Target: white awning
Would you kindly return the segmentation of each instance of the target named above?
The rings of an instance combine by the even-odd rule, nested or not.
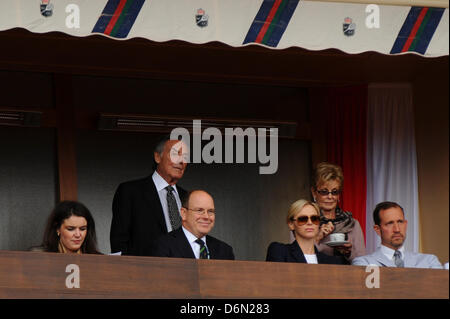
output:
[[[397,54],[414,53],[429,57],[449,55],[449,22],[448,1],[438,0],[423,1],[413,0],[390,0],[395,5],[386,5],[386,0],[373,0],[370,4],[353,2],[367,2],[363,0],[348,0],[350,3],[289,0],[0,0],[0,31],[20,27],[36,33],[58,31],[80,37],[98,34],[121,40],[140,37],[159,42],[179,40],[200,44],[216,41],[235,47],[257,44],[273,49],[282,49],[292,47],[299,47],[310,50],[320,50],[335,48],[351,54],[373,51],[385,54]],[[433,7],[402,5],[404,3],[422,4],[429,2]],[[447,3],[446,7],[435,7],[441,3]]]

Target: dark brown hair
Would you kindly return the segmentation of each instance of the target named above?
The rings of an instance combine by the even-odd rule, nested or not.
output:
[[[52,252],[58,252],[59,238],[57,234],[57,231],[66,219],[70,218],[72,216],[84,217],[87,222],[87,234],[80,249],[82,253],[93,254],[100,254],[97,248],[97,244],[94,220],[89,210],[81,203],[74,201],[62,201],[56,205],[48,218],[46,228],[44,234],[42,245],[45,251]]]
[[[398,204],[394,202],[385,201],[378,204],[377,204],[373,213],[374,224],[379,226],[381,221],[380,216],[380,211],[389,209],[390,208],[396,208],[396,207],[401,209],[404,216],[404,211],[402,207]]]

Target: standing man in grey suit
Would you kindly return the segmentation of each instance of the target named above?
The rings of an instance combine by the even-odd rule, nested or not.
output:
[[[373,213],[374,223],[374,229],[381,239],[381,246],[372,254],[355,258],[352,262],[353,265],[365,266],[370,265],[376,265],[386,267],[432,268],[441,269],[443,268],[436,256],[429,254],[424,254],[409,252],[404,249],[403,244],[406,238],[407,226],[407,221],[404,217],[404,212],[401,206],[394,202],[382,202],[377,205]]]
[[[196,190],[188,193],[183,200],[183,204],[181,209],[182,227],[162,236],[155,241],[152,253],[153,256],[184,258],[209,259],[214,259],[233,260],[235,259],[232,247],[220,240],[207,234],[214,228],[216,213],[213,198],[206,192],[202,190]]]
[[[181,205],[181,198],[187,192],[177,185],[178,181],[182,178],[187,165],[187,158],[188,154],[184,143],[177,140],[170,140],[170,136],[165,136],[156,146],[154,152],[154,159],[156,168],[152,175],[145,178],[120,184],[114,196],[112,209],[113,215],[110,233],[111,253],[120,252],[124,255],[151,256],[150,249],[155,239],[181,226],[181,219],[179,212]]]

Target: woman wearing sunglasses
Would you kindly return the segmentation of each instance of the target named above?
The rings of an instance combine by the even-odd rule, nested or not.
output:
[[[283,244],[276,242],[271,243],[268,248],[266,261],[287,262],[295,262],[313,264],[344,264],[345,262],[342,257],[329,256],[318,251],[314,244],[319,232],[320,216],[318,205],[304,199],[300,199],[292,204],[287,215],[287,224],[296,239],[290,244]]]
[[[363,233],[360,225],[358,221],[352,217],[352,213],[344,211],[339,207],[339,201],[344,179],[341,167],[330,163],[323,162],[318,164],[314,172],[311,190],[315,204],[316,202],[320,209],[320,229],[319,234],[316,240],[319,251],[328,255],[343,256],[350,262],[356,257],[365,255],[365,246]],[[332,242],[329,235],[333,233],[338,233],[345,234],[345,242]]]

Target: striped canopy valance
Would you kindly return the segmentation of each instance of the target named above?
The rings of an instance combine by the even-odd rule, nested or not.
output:
[[[38,33],[57,31],[81,37],[97,34],[101,34],[116,39],[127,39],[139,37],[159,42],[173,40],[181,40],[198,44],[217,41],[236,47],[248,45],[256,43],[274,49],[282,49],[290,47],[299,47],[311,50],[320,50],[335,48],[351,54],[373,51],[385,54],[395,54],[414,53],[429,57],[449,55],[449,17],[448,8],[379,4],[381,0],[373,1],[377,3],[351,3],[287,0],[0,0],[0,31],[20,27]]]

